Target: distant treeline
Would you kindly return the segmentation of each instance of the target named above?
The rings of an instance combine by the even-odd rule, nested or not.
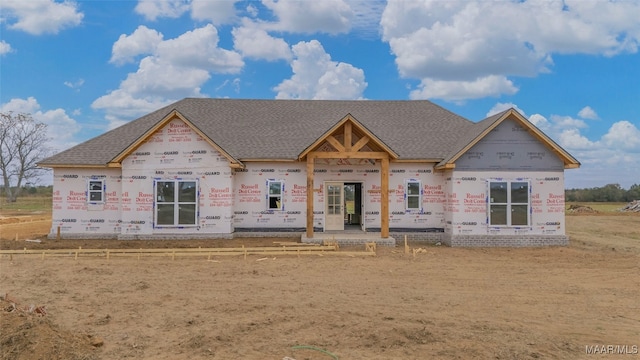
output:
[[[565,200],[569,202],[630,202],[634,200],[640,200],[640,184],[633,184],[627,191],[618,184],[609,184],[602,187],[579,189],[569,189],[565,190]]]

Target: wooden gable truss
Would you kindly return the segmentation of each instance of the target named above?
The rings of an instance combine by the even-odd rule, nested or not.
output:
[[[319,138],[299,155],[300,162],[306,160],[307,185],[306,236],[311,239],[314,233],[313,222],[313,212],[314,196],[313,192],[314,180],[314,170],[316,159],[369,159],[380,163],[381,189],[381,237],[386,239],[389,235],[389,161],[397,159],[398,155],[349,114],[340,121]]]

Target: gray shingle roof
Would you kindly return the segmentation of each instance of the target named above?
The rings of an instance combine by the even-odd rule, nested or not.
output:
[[[298,155],[344,117],[350,114],[403,159],[443,159],[460,148],[460,144],[472,134],[479,134],[482,130],[475,124],[429,101],[345,101],[323,100],[255,100],[187,98],[165,107],[41,161],[41,166],[71,165],[104,166],[175,109],[235,159],[297,159]]]

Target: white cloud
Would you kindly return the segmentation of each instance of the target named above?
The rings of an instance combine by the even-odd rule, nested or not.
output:
[[[344,0],[305,1],[295,0],[262,0],[263,5],[273,12],[278,21],[274,23],[269,24],[269,30],[284,31],[294,33],[312,33],[321,32],[331,34],[345,33],[349,31],[354,14],[351,8]]]
[[[182,97],[202,97],[199,86],[210,78],[208,71],[201,69],[177,66],[155,57],[146,57],[141,61],[137,72],[128,74],[127,78],[121,83],[119,88],[99,98],[92,103],[93,109],[105,109],[112,119],[132,118],[152,111]]]
[[[235,93],[239,93],[240,92],[240,88],[241,80],[238,78],[236,78],[232,80],[226,80],[214,90],[219,91],[224,88],[228,86],[230,86]]]
[[[147,57],[142,60],[137,73],[130,73],[127,78],[121,84],[120,88],[132,94],[151,96],[174,97],[183,95],[186,96],[202,96],[199,91],[199,85],[207,81],[210,77],[208,71],[202,69],[190,67],[184,67],[157,57]]]
[[[580,1],[508,1],[500,2],[427,0],[423,1],[390,0],[381,18],[383,40],[388,42],[395,57],[399,73],[404,77],[420,79],[422,88],[435,87],[439,90],[416,91],[422,97],[436,97],[448,100],[457,100],[513,93],[513,86],[477,88],[478,79],[499,78],[505,83],[508,76],[534,76],[542,72],[547,72],[553,63],[551,56],[555,54],[603,54],[609,56],[624,52],[636,53],[640,39],[640,2]],[[470,92],[467,82],[476,90]]]
[[[345,0],[353,12],[353,16],[351,18],[351,28],[353,32],[366,38],[379,39],[381,29],[380,26],[380,20],[386,4],[386,0]]]
[[[599,117],[595,111],[590,107],[586,106],[579,111],[578,116],[584,119],[595,120],[599,119]]]
[[[145,17],[146,20],[154,21],[160,18],[178,18],[187,12],[191,12],[191,18],[200,21],[208,21],[215,25],[222,25],[236,22],[237,20],[235,5],[238,0],[225,0],[221,1],[203,0],[139,0],[135,8],[135,12]]]
[[[532,114],[529,118],[528,120],[538,128],[544,132],[548,132],[550,128],[550,124],[548,120],[543,116],[539,114]]]
[[[8,53],[11,53],[13,50],[10,44],[4,41],[5,40],[0,40],[0,56],[4,55]]]
[[[420,89],[411,91],[410,98],[415,100],[420,99],[429,99],[433,98],[454,101],[463,101],[467,99],[475,99],[490,96],[498,96],[502,94],[515,94],[519,89],[514,86],[512,82],[505,77],[492,75],[485,77],[479,78],[473,81],[439,80],[428,78],[423,79],[419,85]]]
[[[20,98],[12,99],[6,103],[1,105],[0,111],[5,112],[24,113],[29,114],[33,114],[39,110],[40,106],[35,98],[31,97],[25,99],[18,99]]]
[[[68,1],[62,2],[55,2],[51,0],[28,1],[22,0],[5,0],[2,2],[3,18],[3,22],[9,19],[16,21],[9,23],[9,28],[26,32],[33,35],[39,35],[47,33],[56,34],[64,28],[74,27],[80,24],[84,16],[83,12],[78,12],[77,3]]]
[[[122,34],[112,47],[112,56],[109,62],[117,64],[121,64],[129,62],[133,62],[136,56],[150,54],[154,52],[163,39],[163,35],[156,30],[150,29],[143,25],[141,25],[130,35]]]
[[[485,117],[489,117],[493,115],[504,111],[513,108],[526,117],[524,111],[519,108],[516,104],[510,102],[508,103],[501,103],[499,102],[490,109],[487,113]]]
[[[72,89],[79,89],[84,83],[84,79],[80,79],[74,82],[66,81],[65,80],[64,85]]]
[[[188,2],[184,0],[138,0],[138,3],[135,8],[136,13],[144,16],[148,20],[155,21],[158,17],[177,18],[189,10],[190,7]]]
[[[95,109],[104,109],[107,113],[104,118],[109,122],[108,128],[112,129],[124,124],[130,120],[146,113],[149,113],[170,103],[174,100],[156,96],[148,96],[140,95],[136,96],[130,93],[125,89],[117,89],[95,100],[91,106]]]
[[[588,149],[592,149],[597,144],[584,137],[586,136],[581,135],[579,129],[564,129],[559,135],[559,144],[567,149],[578,150]]]
[[[363,70],[346,63],[332,61],[330,55],[326,53],[321,44],[316,39],[309,42],[300,42],[292,47],[295,59],[291,63],[293,75],[275,87],[277,99],[361,99],[363,93],[367,86]]]
[[[276,38],[269,35],[266,31],[245,20],[243,26],[232,30],[234,41],[234,48],[247,57],[258,59],[263,59],[271,61],[282,59],[289,60],[293,57],[288,44],[281,38]]]
[[[134,73],[129,73],[117,89],[95,100],[91,106],[95,109],[102,109],[107,112],[106,116],[112,127],[119,125],[127,119],[142,115],[183,97],[201,97],[205,95],[200,92],[202,85],[210,79],[212,73],[233,74],[239,72],[244,65],[241,54],[218,47],[219,38],[216,28],[209,24],[185,33],[176,38],[157,42],[145,49],[141,46],[137,46],[139,40],[149,37],[155,41],[162,39],[162,35],[146,28],[140,27],[130,36],[121,37],[117,42],[132,45],[119,47],[122,51],[115,58],[120,60],[147,50],[153,52],[140,61],[138,70]]]
[[[588,134],[589,125],[582,120],[572,118],[571,116],[551,115],[549,120],[541,114],[533,114],[528,118],[531,122],[543,131],[577,159],[581,164],[581,168],[568,170],[565,174],[567,188],[578,188],[603,186],[609,183],[618,183],[622,186],[627,188],[640,178],[640,130],[634,123],[625,120],[614,122],[603,136],[590,137],[582,133]]]
[[[245,10],[249,15],[249,16],[254,18],[258,16],[259,12],[257,8],[251,4],[249,4],[245,9]]]
[[[520,10],[529,12],[535,15],[524,21],[523,29],[536,47],[545,52],[596,54],[602,54],[609,56],[625,52],[636,52],[640,38],[640,24],[637,20],[640,16],[640,3],[636,1],[591,1],[571,0],[563,2],[558,0],[550,3],[530,1]]]
[[[218,47],[219,37],[216,29],[213,25],[209,24],[204,27],[189,31],[181,35],[177,38],[164,41],[158,45],[157,53],[157,57],[163,61],[176,65],[208,70],[218,73],[238,73],[244,65],[242,58],[237,52],[224,49]]]
[[[232,23],[236,21],[236,16],[235,3],[238,1],[229,1],[231,0],[223,1],[199,0],[193,0],[191,4],[191,18],[198,20],[204,20],[211,21],[214,25],[218,25]]]
[[[608,131],[603,137],[602,139],[605,144],[610,147],[619,147],[626,150],[640,153],[640,130],[635,125],[628,121],[620,121],[613,124]]]
[[[0,112],[26,113],[31,115],[34,120],[47,124],[47,132],[49,139],[48,146],[55,151],[59,151],[70,147],[78,143],[73,138],[80,130],[80,125],[72,118],[66,114],[65,110],[59,108],[51,110],[42,111],[39,103],[35,98],[31,97],[25,99],[12,99],[8,102],[0,106]]]
[[[582,120],[573,118],[569,116],[551,115],[551,120],[553,124],[554,128],[561,130],[568,129],[583,129],[589,126]]]

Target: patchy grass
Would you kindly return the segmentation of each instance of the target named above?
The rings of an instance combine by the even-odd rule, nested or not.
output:
[[[6,197],[2,196],[0,199],[0,216],[11,216],[22,215],[37,214],[51,212],[52,208],[52,196],[23,196],[18,198],[17,201],[12,203],[7,201]]]
[[[567,233],[570,237],[571,246],[588,249],[603,249],[640,253],[640,213],[627,213],[628,216],[616,216],[616,214],[601,214],[603,213],[590,216],[573,215],[566,218],[566,229]]]

